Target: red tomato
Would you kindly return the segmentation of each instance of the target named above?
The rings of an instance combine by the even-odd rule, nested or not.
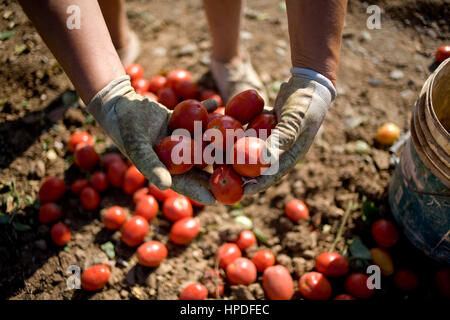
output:
[[[123,182],[125,174],[128,168],[124,161],[120,160],[117,160],[110,164],[107,169],[107,176],[110,183],[112,185],[115,187],[122,187]]]
[[[90,267],[83,272],[81,278],[81,285],[85,290],[90,291],[97,291],[102,289],[107,283],[109,279],[111,272],[108,266],[102,264],[98,264]]]
[[[194,283],[185,287],[180,294],[179,300],[205,300],[208,295],[208,291],[205,286],[200,283]]]
[[[94,145],[94,141],[91,135],[87,132],[81,131],[77,131],[72,134],[69,140],[68,147],[69,152],[74,152],[78,144],[83,143],[87,145],[93,146]]]
[[[184,245],[192,241],[198,234],[200,230],[200,224],[198,220],[194,218],[190,217],[186,217],[175,222],[172,227],[170,231],[170,240],[174,243],[180,245]]]
[[[166,77],[167,79],[167,86],[173,89],[175,89],[176,86],[179,82],[184,81],[191,81],[192,77],[188,70],[180,69],[176,69],[169,72]]]
[[[261,114],[257,116],[256,116],[247,127],[246,131],[248,132],[250,128],[251,129],[255,130],[256,137],[265,140],[270,136],[272,130],[276,127],[277,123],[276,116],[272,114]]]
[[[145,195],[140,198],[141,199],[137,202],[135,210],[135,214],[143,217],[148,221],[152,220],[157,214],[159,209],[159,206],[157,200],[151,195]]]
[[[42,204],[39,210],[38,216],[41,223],[47,224],[54,221],[58,220],[62,215],[62,208],[58,205],[57,204],[52,202],[50,202]]]
[[[435,275],[435,283],[440,292],[447,297],[450,298],[450,269],[444,269],[437,271]]]
[[[372,232],[372,236],[378,245],[384,248],[388,248],[394,246],[398,241],[398,233],[393,223],[387,220],[383,219],[379,219],[373,223],[371,231]]]
[[[225,107],[220,107],[216,109],[213,113],[217,113],[223,115],[225,115]]]
[[[206,158],[203,156],[205,149],[209,144],[205,141],[202,141],[201,149],[197,146],[199,146],[198,141],[194,141],[194,144],[196,148],[194,151],[194,166],[198,168],[203,169],[207,167],[208,165]],[[195,156],[198,152],[197,159]],[[199,163],[200,161],[198,160],[201,160],[201,163]]]
[[[394,285],[399,289],[403,291],[411,291],[415,290],[418,286],[419,284],[419,280],[417,276],[413,271],[405,269],[401,269],[403,270],[397,270],[394,275],[393,282],[394,280]]]
[[[150,241],[140,245],[137,251],[138,263],[144,266],[149,267],[156,267],[166,258],[168,253],[167,249],[165,245],[158,241]]]
[[[148,98],[148,99],[152,101],[159,102],[159,97],[155,94],[151,92],[145,92],[143,95]]]
[[[219,107],[223,105],[223,101],[221,97],[218,93],[213,90],[205,90],[201,93],[200,98],[200,100],[203,101],[208,99],[212,99],[217,101]]]
[[[137,168],[133,165],[134,166],[129,167],[125,173],[122,187],[123,191],[127,194],[132,194],[135,192],[145,184],[146,178],[141,174]]]
[[[142,67],[138,64],[133,63],[126,67],[126,71],[127,75],[129,75],[131,80],[142,78],[144,75],[144,71]]]
[[[301,277],[299,281],[299,290],[303,297],[310,300],[328,300],[331,295],[332,289],[331,285],[328,280],[323,274],[316,272],[308,272]]]
[[[216,199],[220,202],[224,204],[230,205],[236,203],[241,200],[243,196],[243,192],[242,181],[241,177],[233,171],[233,169],[229,166],[222,165],[217,168],[213,173],[210,178],[210,189]]]
[[[295,199],[293,199],[286,204],[285,209],[286,216],[293,221],[296,222],[309,218],[309,211],[306,205],[302,201]]]
[[[243,137],[236,142],[234,146],[234,154],[233,169],[239,174],[243,176],[254,178],[260,176],[270,165],[269,161],[265,162],[263,158],[263,152],[265,145],[264,141],[256,137]]]
[[[185,173],[190,170],[193,166],[194,162],[194,141],[188,137],[184,136],[177,135],[173,135],[165,138],[159,143],[155,150],[159,158],[166,167],[171,174],[181,174]],[[174,153],[172,156],[172,152],[174,148],[176,148]],[[179,162],[177,164],[174,162]]]
[[[178,195],[178,196],[170,198],[165,201],[163,205],[163,213],[165,217],[169,220],[174,222],[186,217],[190,217],[193,216],[193,208],[189,200],[185,196]]]
[[[71,184],[70,188],[72,193],[79,195],[84,188],[89,185],[89,183],[87,179],[77,179]]]
[[[159,99],[159,102],[168,108],[172,110],[177,105],[178,101],[178,99],[173,89],[166,87],[165,87],[160,90],[159,90],[157,94]]]
[[[243,230],[240,234],[236,242],[240,249],[244,251],[251,246],[255,245],[257,242],[256,238],[253,232],[249,230]]]
[[[211,112],[213,113],[208,113],[206,126],[213,120],[217,118],[224,116],[219,113]]]
[[[197,126],[199,126],[201,131],[200,135],[206,127],[208,117],[208,113],[203,105],[197,100],[189,99],[190,100],[185,100],[176,105],[175,109],[174,109],[169,121],[169,127],[171,131],[178,129],[186,129],[190,133],[191,137],[194,137],[195,122],[197,122]]]
[[[257,273],[256,268],[252,261],[246,258],[240,258],[236,259],[226,267],[226,274],[228,279],[231,284],[244,285],[248,285],[256,281]]]
[[[147,221],[144,217],[138,216],[133,216],[123,225],[121,238],[124,243],[131,247],[134,247],[140,244],[144,239],[149,229],[149,225]]]
[[[70,229],[63,223],[59,222],[55,224],[54,224],[51,229],[51,237],[54,243],[59,246],[63,246],[69,242],[71,238],[71,234]]]
[[[147,187],[143,187],[139,189],[133,194],[133,201],[135,204],[144,196],[149,194],[149,188]]]
[[[204,284],[208,291],[210,297],[218,297],[223,295],[224,291],[224,282],[222,277],[219,271],[214,269],[208,269],[210,270],[206,270],[202,278],[201,282]]]
[[[332,299],[334,300],[355,300],[357,299],[352,296],[348,294],[341,294],[337,295],[337,296]]]
[[[99,160],[99,156],[93,147],[88,145],[82,144],[78,144],[75,151],[74,156],[74,162],[77,167],[78,167],[82,170],[88,171],[92,169],[97,163]]]
[[[225,114],[230,116],[245,124],[249,122],[263,111],[264,105],[264,100],[259,95],[256,90],[251,89],[240,93],[231,98],[227,104],[225,110]]]
[[[240,122],[229,116],[223,116],[214,119],[207,124],[206,128],[210,131],[205,132],[205,141],[210,141],[216,149],[224,151],[230,149],[238,139],[243,137],[244,133],[243,128]],[[219,139],[216,135],[211,129],[217,129],[221,135]]]
[[[347,259],[341,255],[337,253],[333,252],[324,252],[317,257],[315,266],[316,270],[328,276],[333,277],[337,277],[342,276],[348,273],[349,269],[349,264]]]
[[[269,267],[273,266],[275,263],[275,257],[271,251],[267,250],[264,249],[259,251],[253,256],[252,260],[254,263],[256,267],[259,272],[262,272]]]
[[[139,78],[139,79],[132,80],[131,83],[132,86],[138,94],[143,94],[146,92],[148,92],[150,85],[149,81],[143,78]]]
[[[177,193],[171,189],[161,190],[157,188],[157,187],[150,183],[149,186],[149,193],[153,195],[157,200],[163,202],[167,199],[178,195],[178,193]]]
[[[385,276],[389,276],[393,274],[394,272],[394,265],[391,257],[388,251],[382,248],[373,248],[370,250],[372,258],[372,262],[376,265],[380,267],[381,273],[381,274]]]
[[[167,82],[167,78],[161,75],[156,75],[150,78],[150,83],[149,90],[154,93],[158,93],[159,91],[160,90],[166,86]]]
[[[224,269],[231,263],[238,258],[242,257],[242,254],[240,249],[236,244],[232,243],[226,243],[219,247],[219,248],[216,255],[216,260],[218,264],[219,267]]]
[[[202,208],[206,205],[196,202],[195,200],[188,198],[190,199],[188,199],[193,206],[198,208]]]
[[[179,98],[186,99],[194,99],[197,97],[198,93],[198,85],[190,81],[181,81],[176,83],[174,89],[176,94]]]
[[[64,194],[66,190],[66,186],[64,182],[64,181],[56,177],[47,177],[43,182],[39,190],[39,199],[41,203],[49,202],[53,202],[59,200]]]
[[[265,292],[267,296],[270,300],[290,300],[294,293],[294,285],[293,280],[287,268],[281,265],[277,265],[275,266],[271,266],[266,268],[263,274],[263,287]]]
[[[80,195],[80,200],[81,204],[85,209],[89,210],[93,210],[97,208],[99,206],[100,202],[100,198],[98,192],[93,188],[89,186],[83,189]]]
[[[355,297],[361,299],[366,299],[372,296],[374,292],[374,290],[373,289],[369,289],[367,285],[367,281],[369,277],[365,274],[361,273],[353,273],[346,278],[344,284],[346,291],[348,292]]]
[[[103,172],[95,172],[92,176],[91,175],[90,182],[93,188],[100,192],[105,191],[108,187],[109,183],[107,177],[107,175]]]
[[[104,216],[103,217],[103,223],[106,229],[113,230],[117,230],[125,223],[126,219],[126,214],[123,208],[119,206],[113,206],[109,208],[108,208]]]
[[[444,46],[439,47],[436,52],[435,55],[435,60],[440,63],[449,58],[450,56],[450,45],[442,45]]]
[[[123,159],[121,155],[117,153],[113,152],[109,153],[108,153],[102,156],[101,161],[102,166],[108,169],[109,165],[118,160],[123,161]]]

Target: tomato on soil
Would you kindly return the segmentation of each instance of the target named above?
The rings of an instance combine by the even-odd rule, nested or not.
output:
[[[118,230],[125,223],[126,219],[126,214],[123,208],[119,206],[113,206],[109,208],[108,208],[103,217],[103,223],[106,229],[113,230]]]
[[[47,224],[51,222],[55,221],[61,218],[62,214],[62,207],[57,204],[52,202],[48,202],[43,204],[42,204],[39,210],[38,216],[41,223]]]
[[[264,141],[256,137],[245,137],[238,139],[234,146],[234,154],[233,169],[239,174],[243,176],[254,178],[259,176],[270,167],[270,162],[263,159],[263,152],[265,145]]]
[[[369,277],[365,274],[361,273],[353,273],[346,278],[344,284],[346,291],[356,298],[363,299],[368,299],[373,295],[374,291],[373,289],[369,289],[367,285],[367,281]]]
[[[141,265],[148,267],[156,267],[166,258],[168,253],[167,249],[165,245],[158,241],[149,241],[139,246],[137,251],[138,263]]]
[[[236,243],[242,251],[244,251],[248,248],[256,244],[257,242],[257,240],[253,232],[249,230],[243,230],[240,234],[236,242]]]
[[[97,208],[99,206],[100,202],[100,197],[97,191],[93,188],[89,186],[83,189],[80,195],[80,200],[82,207],[88,210],[93,210]]]
[[[53,202],[59,200],[64,194],[66,190],[66,186],[64,181],[56,177],[47,177],[43,182],[39,190],[39,199],[41,203],[49,202]]]
[[[373,248],[370,250],[372,258],[372,262],[380,267],[381,273],[381,274],[385,276],[389,276],[393,274],[394,272],[394,265],[391,257],[388,251],[382,248]]]
[[[206,128],[208,116],[208,113],[204,106],[197,100],[189,99],[190,100],[185,100],[176,105],[175,109],[174,109],[169,121],[169,127],[171,131],[178,129],[186,129],[190,133],[191,137],[194,137],[194,131],[195,125],[200,126],[201,132]]]
[[[255,130],[255,135],[259,138],[265,140],[270,136],[272,130],[276,127],[277,123],[276,116],[272,114],[260,114],[253,119],[247,127],[246,129],[246,133],[249,133],[250,128],[251,129]]]
[[[168,198],[163,204],[163,208],[162,210],[165,217],[169,220],[174,222],[186,217],[190,217],[193,216],[193,208],[189,199],[184,196],[178,195],[179,196]]]
[[[109,181],[111,185],[118,188],[122,186],[125,174],[128,168],[124,161],[120,160],[116,160],[108,166],[107,171],[107,176]]]
[[[159,97],[155,94],[151,92],[144,92],[143,95],[145,97],[152,101],[159,102]]]
[[[135,89],[136,93],[143,95],[146,92],[148,92],[150,85],[149,81],[148,80],[143,78],[139,78],[139,79],[132,80],[131,83],[132,87]]]
[[[77,179],[71,184],[70,188],[71,192],[75,194],[75,195],[79,195],[84,188],[89,185],[89,183],[87,179]]]
[[[435,275],[435,283],[440,292],[447,297],[450,298],[450,269],[442,269],[438,271],[437,271]]]
[[[90,182],[93,188],[100,192],[104,191],[108,188],[109,184],[107,176],[104,172],[95,172],[95,173],[91,175]]]
[[[236,203],[241,200],[243,196],[243,192],[242,179],[230,166],[222,165],[215,169],[210,178],[210,187],[211,191],[216,199],[221,203],[230,205]]]
[[[349,269],[349,264],[347,259],[343,256],[337,253],[333,252],[324,252],[317,257],[315,265],[316,270],[328,276],[333,277],[337,277],[342,276],[348,273]]]
[[[83,272],[81,276],[81,285],[84,290],[91,291],[97,291],[102,289],[107,283],[109,279],[111,272],[108,266],[102,264],[98,264],[90,267]]]
[[[140,244],[144,239],[149,229],[149,225],[146,219],[140,216],[133,216],[123,225],[121,238],[124,243],[131,247],[134,247]]]
[[[113,152],[109,153],[108,153],[102,156],[101,161],[102,166],[107,169],[108,169],[111,164],[116,161],[123,161],[123,159],[121,155],[117,153]]]
[[[226,269],[226,267],[236,259],[242,257],[242,254],[240,248],[234,243],[226,243],[219,247],[219,248],[216,254],[216,258],[215,258],[217,263],[220,268]]]
[[[223,101],[221,97],[218,93],[213,90],[208,90],[210,89],[202,91],[202,92],[200,96],[200,100],[203,101],[208,99],[212,99],[217,101],[219,107],[221,107],[223,105]]]
[[[373,223],[371,230],[372,236],[378,245],[384,248],[388,248],[394,246],[398,241],[398,233],[393,223],[387,220],[383,219],[379,219]]]
[[[418,286],[419,284],[419,280],[417,276],[413,271],[406,269],[402,269],[396,271],[393,278],[394,284],[397,288],[403,291],[411,291],[415,290]]]
[[[190,284],[184,288],[180,294],[179,300],[205,300],[208,295],[208,291],[205,286],[200,283],[192,283],[194,284]]]
[[[308,208],[305,203],[297,199],[293,199],[286,204],[285,209],[285,213],[288,218],[295,222],[298,222],[309,218],[309,212]]]
[[[179,194],[171,189],[161,190],[157,188],[157,187],[150,183],[149,186],[149,193],[153,195],[158,201],[163,202],[167,199],[178,195]]]
[[[190,138],[185,136],[177,135],[173,135],[165,138],[158,144],[155,150],[159,158],[166,167],[171,174],[181,174],[185,173],[190,170],[193,166],[194,162],[194,141]],[[175,147],[178,152],[174,152],[175,157],[173,160],[172,157],[173,157],[172,152]],[[181,162],[177,164],[175,162]],[[187,152],[187,155],[184,153]]]
[[[198,234],[200,230],[200,224],[198,220],[194,218],[190,217],[186,217],[175,222],[172,226],[170,233],[170,240],[174,243],[180,245],[184,245],[190,243]]]
[[[356,298],[348,294],[341,294],[337,295],[337,296],[332,299],[334,300],[356,300]]]
[[[157,214],[159,209],[159,206],[157,201],[154,196],[150,195],[144,195],[138,201],[136,205],[135,212],[135,214],[143,217],[148,221],[152,220]]]
[[[270,250],[264,249],[255,253],[255,254],[252,259],[257,269],[257,271],[262,272],[269,267],[273,266],[275,263],[275,256]]]
[[[233,118],[229,116],[222,116],[212,120],[207,124],[206,129],[211,131],[205,132],[204,139],[206,141],[210,141],[216,149],[223,151],[229,150],[239,138],[243,138],[244,134],[243,128],[240,122]],[[218,133],[217,133],[211,129],[218,129]],[[220,139],[216,136],[220,132]]]
[[[177,96],[182,99],[194,99],[197,97],[198,93],[198,86],[194,82],[188,81],[181,81],[176,83],[174,89]]]
[[[255,282],[257,275],[257,271],[255,266],[252,261],[246,258],[240,258],[236,259],[226,267],[226,274],[228,279],[231,284],[244,285],[248,285]]]
[[[377,130],[376,137],[377,142],[384,145],[390,145],[394,143],[398,138],[400,133],[400,129],[399,128],[396,124],[392,123],[386,123]]]
[[[206,205],[197,202],[194,200],[189,198],[190,203],[191,201],[192,206],[199,208],[202,208]]]
[[[84,144],[78,144],[75,150],[74,157],[74,164],[82,170],[88,171],[92,169],[98,162],[99,160],[99,156],[95,150],[93,146],[88,145]]]
[[[126,71],[127,75],[129,75],[131,80],[133,80],[141,78],[144,76],[144,71],[142,67],[138,64],[133,63],[126,67]]]
[[[59,246],[63,246],[69,242],[71,238],[71,234],[70,229],[63,223],[59,222],[55,224],[54,224],[51,229],[51,236],[52,240],[55,244]]]
[[[444,45],[440,47],[439,47],[436,52],[435,55],[435,60],[440,63],[449,58],[450,58],[450,45]]]
[[[292,278],[287,268],[281,265],[274,265],[266,268],[263,274],[263,287],[267,297],[271,300],[290,300],[294,293],[294,283]]]
[[[234,118],[241,122],[243,125],[249,122],[263,111],[264,105],[264,100],[259,95],[256,90],[251,89],[251,90],[244,91],[236,95],[230,99],[226,106],[225,114]]]
[[[224,291],[224,283],[223,279],[219,270],[213,269],[209,269],[207,270],[206,270],[202,277],[201,281],[203,285],[207,288],[209,296],[218,298],[218,297],[223,295]]]
[[[166,86],[167,82],[167,78],[161,75],[156,75],[152,77],[151,77],[149,81],[150,82],[149,89],[150,91],[154,93],[158,93],[159,91],[160,90]]]
[[[157,94],[159,99],[159,102],[168,108],[172,110],[177,105],[178,101],[178,99],[173,89],[171,88],[165,87],[161,89],[160,89]]]
[[[132,194],[135,192],[145,184],[146,178],[141,174],[137,168],[133,165],[127,169],[125,173],[122,187],[123,191],[127,194]]]
[[[92,137],[88,132],[80,131],[75,131],[71,136],[69,140],[68,146],[68,150],[71,152],[75,151],[77,145],[82,143],[88,145],[92,146],[94,145],[94,141]]]
[[[176,69],[171,71],[166,75],[167,81],[167,86],[173,89],[174,89],[179,82],[184,81],[191,81],[192,77],[188,70],[181,69]]]
[[[330,283],[326,277],[322,273],[316,272],[308,272],[301,277],[299,281],[299,290],[303,297],[310,300],[328,300],[330,297],[332,292],[332,288]]]

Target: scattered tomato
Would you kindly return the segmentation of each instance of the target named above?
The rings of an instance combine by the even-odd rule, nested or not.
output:
[[[266,268],[263,274],[263,287],[265,292],[267,296],[270,300],[290,300],[294,293],[294,285],[293,280],[287,268],[281,265],[274,265]]]
[[[353,273],[346,278],[344,284],[346,291],[350,293],[353,296],[360,299],[365,299],[369,298],[373,295],[374,291],[373,289],[369,289],[367,285],[367,281],[369,278],[366,274],[360,273]]]
[[[167,249],[165,245],[158,241],[149,241],[139,246],[137,251],[138,263],[144,266],[149,267],[156,267],[166,258],[168,253]]]
[[[150,101],[159,102],[159,97],[155,94],[151,92],[145,92],[144,91],[143,96],[149,99]]]
[[[76,146],[82,143],[88,145],[92,146],[94,145],[94,141],[92,137],[88,132],[80,131],[75,131],[71,136],[69,140],[68,147],[69,152],[74,152],[76,148]]]
[[[238,138],[242,138],[244,134],[243,128],[240,122],[233,118],[229,116],[223,116],[214,119],[206,125],[206,129],[212,131],[205,132],[204,141],[211,141],[211,144],[217,149],[223,151],[229,150],[236,142]],[[211,129],[216,129],[220,134],[219,138],[215,132]]]
[[[252,129],[255,130],[255,135],[259,138],[265,140],[270,136],[272,130],[276,127],[277,123],[276,116],[272,114],[260,114],[253,119],[247,127],[246,132],[247,134],[251,128]]]
[[[332,292],[332,288],[330,283],[326,277],[322,273],[316,272],[308,272],[301,277],[299,281],[299,290],[303,297],[310,300],[328,300],[330,297]]]
[[[189,198],[189,200],[193,206],[198,208],[202,208],[206,205],[197,202],[194,200]]]
[[[111,272],[108,266],[102,264],[98,264],[90,267],[83,272],[81,278],[81,285],[84,290],[91,291],[97,291],[102,289],[107,283],[109,279]]]
[[[194,99],[197,97],[198,93],[198,87],[196,83],[189,81],[181,81],[176,83],[174,89],[176,94],[179,98],[186,99]]]
[[[47,177],[43,182],[39,190],[39,199],[41,203],[50,202],[54,202],[60,199],[64,194],[66,190],[66,186],[64,181],[56,177]]]
[[[435,60],[440,63],[449,58],[450,58],[450,45],[444,45],[440,47],[439,47],[436,52],[435,55]]]
[[[167,82],[167,78],[161,75],[156,75],[150,78],[150,83],[149,90],[154,93],[158,93],[159,91],[160,90],[166,86]]]
[[[126,214],[123,208],[119,206],[113,206],[109,208],[108,208],[106,212],[103,217],[103,223],[106,229],[113,230],[118,230],[125,223],[126,219]]]
[[[77,179],[71,184],[70,188],[72,193],[79,195],[84,188],[89,185],[89,183],[87,179]]]
[[[174,222],[184,218],[193,216],[193,208],[190,201],[185,196],[180,195],[167,199],[163,204],[163,213],[165,217],[169,220]]]
[[[208,291],[205,286],[200,283],[194,283],[185,287],[180,294],[179,300],[205,300],[208,295]]]
[[[198,220],[194,218],[190,217],[186,217],[175,222],[172,227],[170,231],[170,240],[174,243],[179,245],[183,245],[187,244],[193,240],[198,234],[200,230],[200,224]]]
[[[356,300],[356,298],[348,294],[341,294],[337,295],[337,296],[332,299],[334,300]]]
[[[226,274],[228,279],[231,284],[242,285],[248,285],[255,282],[257,275],[257,271],[255,266],[252,261],[246,258],[241,257],[236,259],[226,267]]]
[[[214,171],[210,178],[210,189],[216,199],[221,203],[230,205],[236,203],[242,199],[243,195],[243,191],[242,180],[240,176],[234,172],[230,166],[221,165],[216,169]]]
[[[143,187],[134,192],[133,197],[133,202],[136,204],[141,198],[141,197],[149,194],[149,188],[147,187]]]
[[[150,183],[149,186],[149,193],[153,195],[157,200],[163,202],[167,199],[178,195],[178,193],[177,193],[171,189],[161,190],[157,188],[157,187]]]
[[[173,135],[165,138],[158,144],[155,150],[159,158],[166,167],[171,174],[181,174],[185,173],[190,170],[193,166],[194,162],[194,141],[190,138],[185,136],[177,135]],[[175,159],[173,159],[172,153],[174,148],[179,151],[175,155]],[[188,154],[184,155],[186,151]],[[181,162],[176,164],[175,162]]]
[[[57,204],[52,202],[49,202],[42,204],[39,210],[38,216],[41,223],[47,224],[54,221],[58,220],[62,215],[62,207]]]
[[[217,118],[219,118],[223,116],[222,114],[214,112],[210,113],[208,113],[206,125],[207,127],[209,123],[213,120]]]
[[[100,197],[97,191],[93,188],[89,186],[83,189],[80,195],[80,200],[82,207],[86,209],[87,210],[93,210],[97,208],[99,206],[100,202]]]
[[[381,271],[382,275],[387,276],[391,276],[394,272],[394,265],[391,257],[389,253],[385,249],[381,248],[373,248],[370,250],[372,258],[372,261],[374,264],[379,266]]]
[[[342,276],[348,273],[349,269],[349,264],[347,259],[343,256],[337,253],[333,252],[324,252],[317,257],[315,265],[316,270],[328,276],[333,277],[337,277]]]
[[[122,187],[123,191],[127,194],[132,194],[135,192],[145,184],[146,178],[141,174],[137,168],[133,165],[127,169],[125,173]]]
[[[208,269],[210,270],[206,270],[201,280],[202,284],[207,288],[209,296],[211,297],[215,297],[217,298],[223,295],[224,291],[224,282],[219,270],[213,269]]]
[[[186,129],[190,134],[192,138],[194,135],[194,130],[196,123],[200,128],[202,133],[205,128],[206,128],[208,116],[208,113],[203,105],[197,100],[189,99],[190,100],[185,100],[176,105],[175,109],[174,109],[169,121],[169,127],[171,131],[178,129]]]
[[[200,100],[202,101],[210,99],[216,100],[217,102],[219,107],[221,107],[223,105],[223,101],[221,97],[218,93],[213,90],[209,90],[209,89],[203,91],[200,96]]]
[[[241,122],[243,125],[249,122],[263,111],[264,105],[264,101],[261,97],[256,90],[251,89],[242,92],[236,95],[230,99],[226,106],[225,114],[234,118]]]
[[[383,219],[379,219],[373,223],[371,230],[372,236],[378,245],[384,248],[388,248],[394,246],[398,241],[398,233],[393,223],[387,220]]]
[[[84,144],[78,144],[75,150],[74,157],[74,164],[82,170],[88,171],[92,169],[97,163],[99,160],[99,156],[95,150],[94,147]]]
[[[149,229],[149,225],[147,221],[144,217],[138,216],[133,216],[123,225],[121,238],[124,243],[131,247],[134,247],[140,244],[144,239]]]
[[[234,153],[233,169],[239,174],[243,176],[254,178],[259,176],[270,167],[270,162],[264,160],[263,151],[265,147],[264,141],[256,137],[245,137],[238,139],[234,146]]]
[[[122,187],[123,182],[125,174],[128,168],[124,161],[120,160],[117,160],[110,164],[107,169],[107,176],[109,181],[112,186],[117,187]]]
[[[69,242],[71,238],[71,234],[70,229],[63,223],[59,222],[55,224],[54,224],[51,229],[51,237],[54,243],[59,246],[63,246]]]
[[[172,110],[177,105],[178,101],[178,99],[173,89],[171,88],[165,87],[161,89],[160,89],[157,94],[159,99],[159,102],[168,108]]]
[[[141,78],[144,76],[144,71],[142,67],[138,64],[133,63],[126,67],[126,71],[127,75],[129,75],[131,80],[133,81],[133,80]]]
[[[275,263],[275,257],[274,255],[271,251],[264,249],[255,253],[255,254],[252,259],[252,260],[255,265],[257,269],[257,271],[262,272],[269,267],[273,266]]]
[[[91,175],[90,182],[93,188],[100,192],[104,191],[108,188],[109,184],[107,176],[104,172],[95,172],[95,173]]]
[[[121,155],[117,153],[113,152],[109,153],[108,153],[102,156],[101,161],[102,166],[107,169],[108,169],[111,164],[116,161],[123,161],[123,159]]]
[[[135,89],[136,93],[143,95],[143,94],[149,90],[150,84],[148,80],[143,78],[138,78],[140,79],[135,79],[131,81],[131,84],[134,89]]]
[[[298,222],[309,218],[309,212],[308,208],[305,203],[297,199],[293,199],[286,204],[285,209],[285,213],[288,218],[295,222]]]
[[[255,245],[257,242],[256,238],[253,232],[249,230],[243,230],[240,234],[236,242],[236,243],[242,251],[244,251],[251,246]]]
[[[173,89],[174,89],[179,82],[184,81],[191,81],[192,77],[188,70],[181,69],[176,69],[171,71],[166,75],[167,81],[167,86]]]
[[[438,271],[437,271],[435,275],[435,283],[440,292],[447,297],[450,298],[450,269],[442,269]]]
[[[219,248],[216,255],[216,260],[220,268],[226,269],[227,266],[231,263],[238,258],[242,257],[242,254],[240,249],[236,244],[232,243],[226,243],[219,247]]]
[[[159,209],[159,206],[157,201],[154,196],[150,195],[144,195],[138,201],[136,205],[135,212],[135,214],[143,217],[148,221],[152,220],[157,214]]]
[[[419,284],[419,280],[417,276],[413,271],[406,269],[402,269],[396,271],[393,278],[394,284],[397,288],[403,291],[411,291],[415,290],[418,286]]]
[[[376,137],[377,142],[384,145],[390,145],[394,143],[398,138],[400,133],[400,129],[399,128],[396,124],[392,123],[386,123],[377,130]]]

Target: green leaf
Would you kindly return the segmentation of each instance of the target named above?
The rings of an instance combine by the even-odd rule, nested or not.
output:
[[[113,259],[115,258],[115,248],[113,243],[109,241],[101,245],[101,249],[105,252],[108,257],[108,258]]]
[[[15,230],[22,232],[30,230],[32,228],[28,225],[17,222],[16,222],[12,224],[14,225],[13,226]]]
[[[6,30],[2,32],[0,32],[0,41],[8,40],[9,39],[14,36],[15,32],[16,31],[10,30]]]
[[[353,257],[365,260],[371,260],[371,254],[369,249],[364,245],[359,237],[354,237],[350,246],[350,250],[351,254]]]
[[[234,222],[243,226],[249,229],[251,229],[253,227],[253,223],[251,219],[246,216],[242,215],[238,215],[240,216],[235,217]]]
[[[254,232],[256,238],[261,242],[266,245],[267,245],[267,238],[265,234],[259,229],[258,228],[254,228],[253,230],[253,234]]]

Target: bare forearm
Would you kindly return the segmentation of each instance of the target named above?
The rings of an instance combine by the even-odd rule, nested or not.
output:
[[[331,80],[335,86],[338,70],[342,32],[347,4],[347,0],[286,0],[290,40],[291,46],[291,57],[293,66],[312,69],[322,74]]]
[[[115,78],[125,74],[123,67],[113,45],[99,6],[97,1],[69,0],[19,0],[22,7],[74,85],[84,102],[88,103],[93,96]],[[77,5],[80,9],[81,24],[79,29],[69,30],[66,24],[69,15],[66,11],[70,5]]]

